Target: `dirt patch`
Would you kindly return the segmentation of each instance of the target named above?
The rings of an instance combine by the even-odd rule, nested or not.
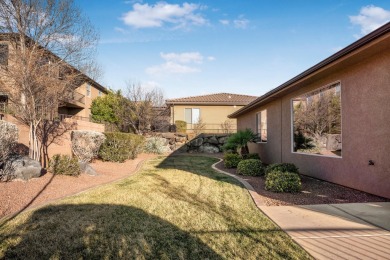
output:
[[[99,185],[112,182],[129,176],[133,174],[140,163],[147,159],[155,157],[157,155],[145,154],[140,154],[137,159],[127,161],[123,163],[119,163],[96,161],[90,164],[99,175],[93,176],[82,174],[78,177],[65,176],[55,175],[48,173],[39,178],[32,179],[28,181],[15,180],[10,182],[0,183],[0,196],[1,200],[0,207],[0,218],[8,215],[13,214],[30,207],[35,207],[66,196],[72,195]]]
[[[376,202],[388,202],[390,200],[367,193],[342,186],[324,181],[301,175],[302,185],[302,191],[298,193],[276,193],[265,190],[265,176],[260,177],[244,176],[236,174],[236,169],[229,169],[225,168],[223,162],[219,162],[216,166],[216,168],[235,175],[245,180],[252,185],[255,190],[260,196],[266,206],[304,205],[323,204],[353,203]]]

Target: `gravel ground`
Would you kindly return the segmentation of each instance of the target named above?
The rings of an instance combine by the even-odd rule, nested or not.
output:
[[[82,174],[78,177],[55,175],[48,173],[39,178],[32,179],[28,181],[15,180],[10,182],[0,183],[0,196],[1,200],[0,207],[0,218],[9,215],[17,213],[25,209],[38,206],[57,199],[72,195],[96,186],[107,183],[127,177],[133,174],[140,163],[147,159],[155,157],[155,155],[145,154],[140,154],[136,159],[127,161],[123,163],[119,163],[96,161],[90,164],[99,175],[93,176]]]
[[[236,175],[236,169],[226,169],[222,161],[215,166],[219,169],[235,175],[245,180],[250,184],[251,184],[256,191],[261,197],[266,206],[304,205],[323,204],[352,203],[375,202],[388,202],[390,200],[360,191],[324,181],[301,175],[302,185],[302,191],[298,193],[276,193],[265,190],[265,179],[263,176],[259,177]]]

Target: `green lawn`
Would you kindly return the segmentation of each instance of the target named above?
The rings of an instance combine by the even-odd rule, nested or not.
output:
[[[119,258],[132,259],[308,259],[309,255],[256,208],[247,191],[235,180],[212,170],[210,166],[217,159],[202,157],[180,156],[158,158],[147,162],[139,173],[125,180],[97,188],[82,194],[65,199],[51,205],[22,214],[12,220],[0,223],[0,258],[53,259],[115,259]]]

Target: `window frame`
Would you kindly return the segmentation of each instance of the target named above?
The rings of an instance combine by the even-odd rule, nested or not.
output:
[[[256,113],[255,121],[256,125],[256,132],[259,136],[259,140],[255,143],[267,143],[268,141],[268,116],[267,109],[264,109],[257,112]],[[262,124],[262,113],[265,113],[265,128],[266,129],[262,128],[261,122]],[[263,141],[261,131],[264,130],[265,130],[265,134],[266,138],[265,141]],[[260,130],[259,127],[259,121],[260,123]]]
[[[194,115],[193,110],[197,110],[199,111],[198,116],[199,114],[198,119],[198,121],[201,117],[201,115],[200,108],[188,108],[184,108],[184,120],[187,124],[188,126],[188,124],[193,125],[198,123],[196,122],[194,122],[193,113]],[[191,110],[191,122],[187,122],[186,114],[186,110],[188,110],[186,109]]]
[[[2,60],[0,59],[0,66],[6,67],[8,66],[9,56],[9,44],[5,43],[0,43],[0,56],[4,55],[4,63],[1,62]],[[4,53],[5,54],[1,53],[1,51],[3,47],[5,51]]]
[[[335,155],[336,156],[318,154],[314,153],[309,153],[294,151],[294,102],[293,104],[295,98],[302,96],[308,95],[312,93],[319,93],[326,89],[331,89],[332,87],[336,88],[339,93],[340,99],[340,122],[341,134],[340,132],[342,143],[343,143],[343,130],[342,103],[342,85],[341,80],[338,80],[333,82],[314,89],[300,94],[295,96],[290,99],[290,121],[291,119],[290,125],[291,129],[290,130],[291,149],[290,151],[292,154],[307,155],[311,156],[328,158],[341,159],[343,158],[343,153],[341,148],[341,156]]]

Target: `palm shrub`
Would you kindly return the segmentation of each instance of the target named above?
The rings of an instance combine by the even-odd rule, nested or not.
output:
[[[99,153],[99,157],[104,161],[108,161],[123,162],[129,159],[134,159],[142,150],[142,146],[144,142],[144,137],[139,135],[127,133],[113,132],[111,133],[105,133],[106,139],[100,148]]]
[[[224,156],[223,161],[224,159],[224,166],[227,168],[236,168],[241,160],[242,160],[242,158],[239,154],[229,153],[225,153]]]
[[[275,192],[288,192],[292,193],[295,192],[299,192],[301,189],[301,180],[298,174],[297,173],[289,172],[285,172],[278,170],[273,170],[267,174],[265,185],[266,190],[269,190]]]
[[[264,175],[264,167],[260,159],[247,159],[239,162],[237,168],[237,173],[241,175],[255,176],[259,176]]]
[[[49,167],[52,173],[56,175],[64,175],[75,176],[79,176],[81,172],[79,164],[77,158],[69,156],[70,155],[64,155],[56,154],[51,158],[49,163]]]
[[[231,135],[226,141],[224,145],[224,150],[230,150],[237,151],[237,149],[241,149],[240,150],[241,155],[249,154],[249,150],[248,145],[249,142],[256,142],[258,139],[258,134],[254,133],[251,129],[247,128],[248,129],[238,131],[237,133]]]

